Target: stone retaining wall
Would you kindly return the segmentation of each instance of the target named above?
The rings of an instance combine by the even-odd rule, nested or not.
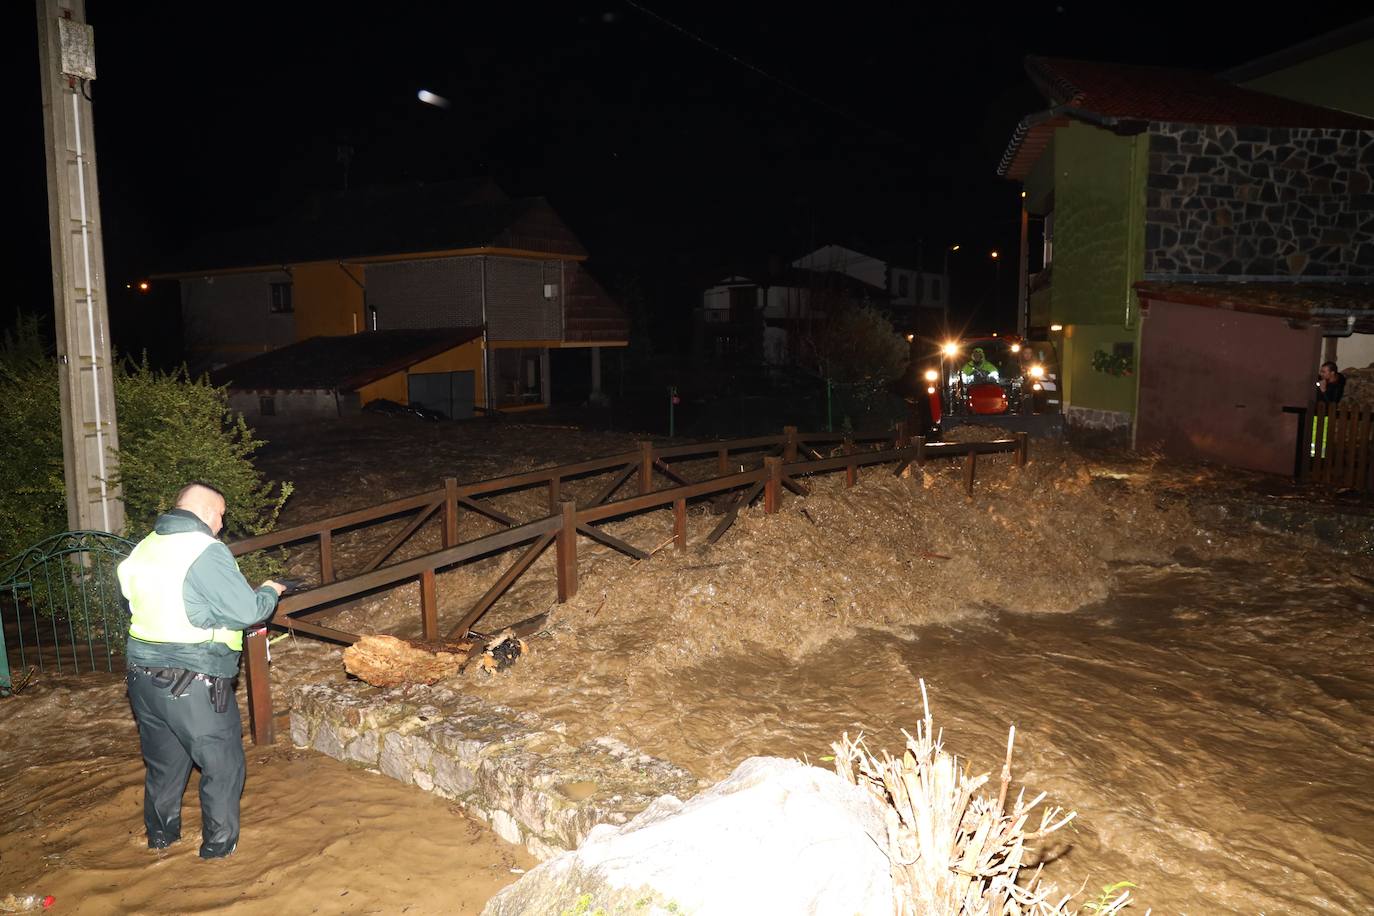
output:
[[[681,767],[636,751],[609,737],[577,745],[565,738],[563,725],[492,704],[444,686],[379,689],[350,684],[301,686],[292,692],[291,737],[295,746],[312,748],[340,760],[357,764],[454,801],[509,842],[521,845],[541,860],[576,847],[597,823],[623,824],[662,794],[688,798],[705,785]]]

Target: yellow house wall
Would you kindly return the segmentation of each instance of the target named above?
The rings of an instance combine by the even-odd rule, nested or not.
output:
[[[359,284],[365,283],[363,265],[340,265],[336,260],[295,264],[291,271],[294,314],[297,341],[317,336],[338,336],[356,333],[364,329],[364,290]]]
[[[408,373],[470,371],[474,372],[475,400],[476,405],[485,405],[485,395],[482,371],[482,349],[480,339],[462,344],[404,370],[392,374],[359,389],[360,404],[364,405],[373,400],[386,399],[403,404],[408,403]]]

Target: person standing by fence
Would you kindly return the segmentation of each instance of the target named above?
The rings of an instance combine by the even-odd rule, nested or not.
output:
[[[269,579],[255,590],[245,580],[227,546],[217,540],[226,507],[223,493],[206,483],[193,482],[179,492],[173,509],[158,518],[152,531],[117,568],[121,589],[130,604],[127,685],[146,767],[144,814],[149,849],[165,849],[180,838],[182,796],[193,765],[201,769],[199,792],[202,816],[201,858],[222,858],[235,850],[239,835],[239,807],[246,769],[239,712],[232,688],[242,646],[242,630],[270,618],[285,587]]]
[[[1328,360],[1320,366],[1318,374],[1318,401],[1328,403],[1339,403],[1343,396],[1346,379],[1344,375],[1338,371],[1337,363]]]
[[[1335,404],[1341,402],[1346,381],[1345,376],[1339,372],[1336,362],[1328,361],[1321,364],[1318,373],[1316,404]],[[1311,454],[1315,457],[1319,455],[1325,457],[1329,426],[1329,416],[1319,417],[1313,416],[1313,422]],[[1320,454],[1318,443],[1320,439]]]

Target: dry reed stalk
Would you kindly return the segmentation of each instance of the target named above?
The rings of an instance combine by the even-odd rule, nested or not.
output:
[[[1027,830],[1033,812],[1045,798],[1044,792],[1027,802],[1023,789],[1007,811],[1015,728],[1010,729],[997,797],[982,791],[989,779],[988,773],[972,777],[942,745],[942,733],[935,732],[924,681],[920,682],[924,714],[914,737],[904,730],[906,749],[899,760],[885,752],[875,756],[866,747],[862,734],[851,740],[847,733],[833,746],[835,771],[843,778],[874,793],[886,805],[887,854],[892,865],[896,916],[947,914],[963,916],[1066,916],[1079,911],[1070,907],[1071,895],[1054,900],[1055,886],[1042,885],[1040,867],[1023,879],[1022,870],[1028,861],[1026,842],[1060,830],[1076,815],[1053,806],[1040,809],[1037,827]],[[1109,902],[1096,902],[1089,908],[1100,916],[1120,911],[1130,903],[1129,891]]]

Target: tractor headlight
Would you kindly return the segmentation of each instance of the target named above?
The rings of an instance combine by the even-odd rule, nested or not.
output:
[[[1029,367],[1029,375],[1034,379],[1040,379],[1044,377],[1045,371],[1043,365],[1036,364]]]
[[[1018,343],[1014,343],[1010,345],[1010,352],[1017,355],[1021,350],[1021,345]]]
[[[935,394],[936,390],[932,385],[927,388],[927,393],[931,395]]]
[[[929,369],[924,373],[924,377],[927,382],[933,383],[938,380],[939,374],[937,370],[933,369]]]

